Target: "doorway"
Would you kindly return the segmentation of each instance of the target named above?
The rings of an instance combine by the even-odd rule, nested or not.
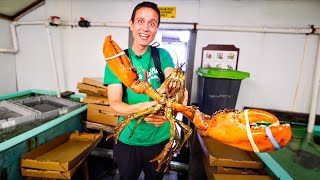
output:
[[[194,29],[179,29],[159,28],[158,32],[154,41],[149,44],[152,45],[158,46],[165,49],[169,52],[173,59],[174,65],[180,64],[185,62],[187,63],[183,66],[186,76],[186,87],[188,91],[189,96],[188,101],[188,106],[190,103],[190,98],[192,93],[191,91],[194,67],[195,48],[197,31]],[[129,29],[129,47],[131,47],[133,43],[133,39],[131,31]],[[190,125],[190,122],[186,124]]]
[[[166,49],[170,54],[176,67],[178,65],[185,64],[182,68],[185,73],[186,77],[186,87],[188,91],[189,98],[188,99],[188,105],[190,105],[191,90],[192,84],[193,72],[195,52],[196,36],[196,30],[188,30],[166,29],[159,29],[155,39],[159,43],[159,47]],[[190,158],[190,150],[184,146],[177,155],[176,154],[172,160],[179,163],[184,163],[189,164]],[[175,119],[179,120],[188,125],[192,129],[194,128],[193,125],[188,118],[184,117],[181,113],[178,113]],[[184,135],[181,131],[181,127],[177,126],[178,131],[181,139]],[[193,137],[190,137],[188,141],[189,144],[193,144],[192,141]]]
[[[158,44],[159,42],[159,47],[166,49],[170,54],[173,59],[175,66],[179,64],[180,65],[184,63],[185,63],[183,67],[182,67],[186,75],[186,87],[188,91],[189,96],[188,105],[190,101],[192,83],[193,73],[194,59],[195,55],[196,33],[196,32],[197,31],[188,29],[189,30],[169,29],[162,29],[160,28],[156,36],[155,40]]]
[[[188,91],[189,98],[188,99],[188,105],[190,105],[191,90],[193,77],[194,65],[195,50],[197,30],[193,29],[170,29],[166,28],[166,29],[159,28],[158,32],[154,41],[149,45],[157,46],[166,49],[170,54],[173,59],[174,65],[185,63],[183,67],[186,77],[186,87]],[[184,146],[180,151],[180,153],[174,156],[172,160],[176,162],[184,163],[188,164],[190,157],[190,150]],[[186,124],[193,129],[194,127],[190,120],[186,118],[181,115],[177,115],[176,119],[181,120],[185,124]],[[132,47],[133,39],[131,31],[129,31],[129,46]],[[190,137],[188,143],[193,145],[192,141],[193,137]],[[181,131],[179,127],[177,127],[180,135]],[[182,139],[184,135],[182,133],[181,137]]]
[[[159,43],[159,47],[166,49],[170,54],[176,67],[178,65],[185,64],[187,61],[188,49],[188,45],[190,37],[190,31],[188,30],[175,30],[159,29],[159,30],[155,38],[158,43]],[[185,72],[186,66],[186,64],[182,67]]]

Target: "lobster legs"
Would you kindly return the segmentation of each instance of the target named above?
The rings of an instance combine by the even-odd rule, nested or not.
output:
[[[149,162],[153,162],[157,161],[158,165],[156,171],[160,171],[161,167],[165,167],[165,171],[166,171],[171,160],[174,154],[181,150],[181,149],[185,143],[192,133],[192,130],[187,126],[180,121],[175,119],[174,118],[173,112],[171,108],[167,108],[165,112],[165,117],[169,120],[170,124],[170,136],[169,141],[159,155]],[[130,138],[134,133],[136,126],[138,126],[142,119],[151,114],[156,114],[162,109],[163,105],[157,103],[156,107],[151,107],[141,111],[132,114],[126,118],[122,121],[115,127],[114,134],[108,136],[106,139],[113,137],[115,138],[115,142],[116,144],[118,140],[120,135],[123,130],[131,121],[136,119],[139,118],[135,127],[132,131],[131,135],[127,138]],[[180,141],[180,135],[177,129],[176,124],[180,126],[181,130],[184,132],[184,137],[182,141]]]
[[[147,116],[151,114],[155,114],[158,113],[162,106],[158,104],[155,108],[153,107],[148,108],[144,110],[134,113],[127,117],[123,120],[115,127],[114,134],[108,136],[107,139],[114,137],[116,140],[116,144],[119,137],[120,135],[123,130],[131,121],[137,119],[135,118],[140,118],[138,121],[136,126],[140,123],[142,119],[143,119]],[[133,133],[136,127],[133,130],[133,131],[130,136],[132,136]]]
[[[156,170],[159,171],[163,165],[166,167],[165,171],[167,171],[168,166],[174,154],[180,151],[183,146],[192,133],[192,129],[180,121],[175,119],[174,120],[173,112],[171,108],[167,108],[166,111],[166,117],[169,119],[170,123],[170,137],[169,141],[165,146],[161,153],[156,157],[149,162],[153,162],[157,161],[158,162],[158,166]],[[180,139],[176,124],[180,126],[182,131],[184,132],[184,137],[182,141],[180,141]]]

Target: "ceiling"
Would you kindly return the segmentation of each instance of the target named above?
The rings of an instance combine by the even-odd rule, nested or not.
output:
[[[45,0],[0,0],[0,17],[1,19],[12,20],[10,21],[16,20],[20,18],[29,12],[44,4],[45,2]]]

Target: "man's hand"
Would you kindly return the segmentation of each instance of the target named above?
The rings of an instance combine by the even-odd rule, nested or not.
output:
[[[165,117],[166,116],[154,115],[156,114],[151,114],[144,119],[147,123],[155,125],[157,127],[161,126],[168,121]]]
[[[145,119],[145,120],[147,123],[155,125],[157,127],[161,126],[169,120],[165,118],[165,116],[158,115],[152,114],[148,116]],[[187,89],[185,89],[184,94],[184,96],[183,105],[187,105],[188,99],[188,93]]]
[[[162,126],[165,122],[169,121],[165,118],[165,116],[153,114],[148,115],[145,119],[144,119],[147,123],[155,125],[157,127]],[[151,101],[147,102],[141,103],[140,104],[143,110],[144,109],[145,109],[153,106],[157,104],[156,103],[155,101]]]

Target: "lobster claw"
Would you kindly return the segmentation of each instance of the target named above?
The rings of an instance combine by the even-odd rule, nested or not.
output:
[[[114,74],[125,86],[129,88],[134,92],[140,94],[146,94],[155,100],[160,100],[165,101],[161,97],[152,87],[149,83],[140,81],[138,72],[134,66],[133,67],[131,61],[128,57],[118,45],[111,39],[111,35],[110,35],[106,37],[103,48],[103,51],[106,62],[111,70]]]
[[[262,110],[254,109],[248,109],[243,111],[231,110],[226,110],[220,111],[214,114],[211,120],[208,121],[208,127],[203,133],[208,136],[213,138],[223,143],[249,151],[262,152],[269,152],[277,150],[285,146],[290,140],[292,136],[292,132],[289,124],[280,124],[278,119],[270,113]],[[259,122],[265,125],[258,126]]]
[[[110,68],[111,70],[119,79],[125,86],[130,87],[131,87],[134,82],[137,81],[138,77],[137,70],[131,65],[131,61],[119,46],[111,39],[111,35],[110,35],[106,37],[103,48],[103,51],[106,62]]]

